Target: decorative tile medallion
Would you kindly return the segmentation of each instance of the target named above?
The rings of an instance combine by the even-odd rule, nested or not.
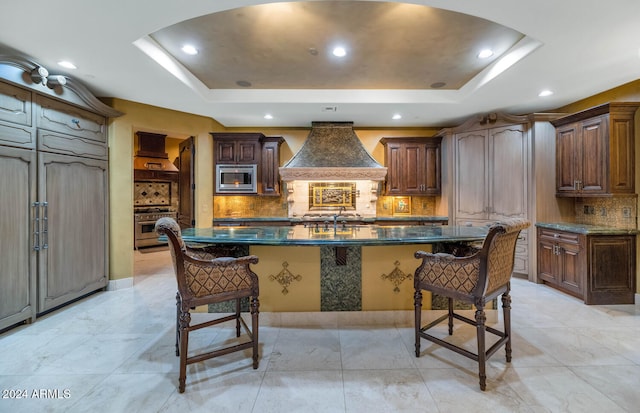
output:
[[[290,271],[288,269],[289,264],[285,260],[282,264],[283,269],[276,275],[269,275],[269,279],[272,281],[276,281],[283,286],[282,293],[284,295],[288,294],[288,288],[293,281],[299,281],[302,279],[301,275],[295,275]]]
[[[406,274],[399,268],[400,264],[400,261],[395,261],[394,263],[395,269],[388,274],[382,274],[381,277],[384,280],[390,280],[394,286],[393,292],[397,293],[401,292],[399,286],[406,280],[413,278],[413,274]]]

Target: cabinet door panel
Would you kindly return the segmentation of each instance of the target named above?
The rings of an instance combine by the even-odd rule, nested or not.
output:
[[[419,145],[405,144],[404,149],[405,163],[402,171],[405,185],[405,193],[414,194],[412,193],[419,194],[423,192],[424,174],[425,163],[424,156],[424,145]]]
[[[108,279],[108,256],[107,252],[108,238],[107,204],[108,184],[107,162],[56,154],[40,153],[39,158],[39,200],[48,202],[47,211],[48,232],[40,236],[48,246],[39,253],[39,313],[106,286]]]
[[[610,153],[610,176],[611,190],[615,192],[624,192],[633,193],[635,186],[635,178],[634,174],[635,168],[635,156],[634,143],[635,139],[633,123],[634,119],[632,115],[624,117],[620,115],[614,118],[610,119],[609,129],[610,137],[609,149]]]
[[[0,282],[0,330],[35,316],[36,304],[36,253],[33,247],[33,218],[34,209],[32,205],[36,198],[36,166],[35,151],[0,146],[0,209]]]
[[[514,125],[508,127],[498,128],[490,130],[490,139],[489,148],[490,152],[488,164],[489,169],[490,219],[527,217],[527,138],[522,125]]]
[[[580,258],[580,249],[578,245],[559,244],[561,257],[561,266],[559,284],[560,287],[580,295],[581,296],[583,292],[583,284],[582,280],[585,276],[582,272]]]
[[[554,252],[555,243],[540,241],[539,240],[538,245],[537,269],[539,278],[552,284],[558,284],[558,274],[559,268],[558,257]]]
[[[576,191],[575,183],[578,179],[578,175],[579,171],[575,170],[579,167],[577,159],[577,155],[580,148],[577,142],[577,124],[571,124],[557,128],[556,157],[556,187],[558,193],[572,193]]]
[[[402,158],[402,149],[401,144],[387,143],[386,158],[385,162],[389,172],[387,176],[386,185],[386,193],[390,195],[401,194],[403,189],[402,186],[402,173],[403,169]]]
[[[602,117],[597,118],[581,123],[580,135],[581,139],[580,145],[582,148],[582,160],[581,158],[582,173],[580,178],[581,182],[581,192],[591,192],[602,193],[607,192],[605,168],[608,163],[606,157],[607,153],[605,139],[608,134],[607,127],[606,118]]]
[[[37,126],[48,130],[96,141],[106,144],[106,119],[102,116],[67,104],[53,99],[38,95],[36,100],[38,104],[37,107]]]
[[[426,149],[425,158],[425,162],[427,166],[424,177],[425,189],[425,193],[432,195],[437,195],[441,194],[441,182],[440,147],[438,146],[433,147],[429,145]]]
[[[456,194],[455,200],[457,218],[465,218],[486,219],[488,202],[487,195],[487,181],[486,158],[487,130],[456,134],[456,184],[455,188]]]
[[[238,141],[236,151],[237,149],[237,159],[236,159],[238,163],[244,163],[255,164],[259,163],[260,156],[259,151],[259,143],[255,141]]]
[[[32,119],[32,106],[31,91],[26,90],[0,81],[0,144],[8,144],[12,146],[18,146],[26,148],[35,148],[35,137]]]
[[[235,163],[235,142],[222,141],[224,142],[218,142],[216,146],[216,157],[217,163]]]
[[[585,302],[589,304],[633,304],[636,287],[635,256],[635,236],[599,236],[589,238],[589,258],[590,256]]]

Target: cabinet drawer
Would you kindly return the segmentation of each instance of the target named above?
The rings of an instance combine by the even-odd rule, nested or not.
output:
[[[545,239],[549,241],[557,241],[572,244],[579,244],[579,240],[580,236],[579,234],[557,231],[544,229],[539,229],[539,239]]]
[[[106,160],[108,156],[108,149],[106,144],[89,139],[76,137],[65,134],[52,132],[40,129],[38,132],[38,149],[43,151],[92,158]]]
[[[31,149],[35,148],[35,136],[33,128],[26,125],[14,124],[0,121],[0,144],[12,146],[17,146]],[[0,114],[2,111],[0,108]]]
[[[106,119],[102,116],[93,113],[43,96],[37,96],[37,109],[36,120],[38,128],[46,129],[50,131],[63,133],[90,140],[106,144]]]
[[[27,90],[2,82],[0,82],[0,120],[27,126],[32,126],[32,104],[31,91]]]

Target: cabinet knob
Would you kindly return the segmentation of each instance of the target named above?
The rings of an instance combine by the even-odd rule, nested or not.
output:
[[[559,234],[553,234],[554,239],[555,238],[559,238]]]

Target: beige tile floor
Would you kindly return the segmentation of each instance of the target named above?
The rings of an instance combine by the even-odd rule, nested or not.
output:
[[[252,370],[250,359],[237,353],[189,366],[186,394],[177,393],[178,360],[174,351],[175,283],[167,251],[142,254],[137,253],[136,276],[133,288],[98,293],[39,319],[32,325],[18,327],[0,335],[0,412],[294,412],[640,412],[640,305],[610,306],[587,306],[573,298],[546,287],[518,279],[513,280],[513,363],[506,364],[501,350],[489,361],[487,392],[479,391],[475,362],[424,341],[420,359],[414,356],[410,313],[383,313],[261,314],[261,358],[259,370]],[[194,335],[190,345],[201,346],[231,338],[233,329],[223,326]],[[453,339],[473,345],[475,332],[466,326],[457,325]]]

